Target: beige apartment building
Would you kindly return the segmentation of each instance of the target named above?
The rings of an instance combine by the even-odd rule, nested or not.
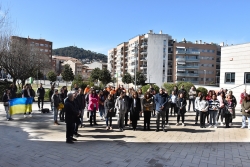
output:
[[[202,43],[202,41],[196,41],[195,43],[189,42],[184,39],[182,42],[174,42],[172,65],[173,63],[172,78],[173,82],[184,81],[188,81],[194,84],[206,85],[213,84],[219,84],[220,70],[221,47],[219,45],[211,43],[205,43],[207,42]],[[171,70],[169,70],[168,73],[171,74]]]
[[[147,83],[154,83],[161,87],[166,82],[173,82],[186,81],[191,82],[194,84],[203,84],[207,85],[212,84],[219,84],[220,68],[220,62],[221,48],[219,45],[212,43],[202,43],[202,41],[197,41],[194,43],[184,40],[180,42],[172,39],[172,37],[167,34],[163,34],[161,30],[159,34],[154,33],[151,29],[147,34],[139,35],[131,39],[127,42],[123,42],[116,47],[108,51],[108,70],[111,71],[112,76],[118,79],[118,83],[122,83],[122,75],[129,72],[134,78],[135,70],[139,71],[147,77]]]
[[[117,78],[118,83],[122,83],[122,76],[126,73],[130,73],[134,77],[135,72],[139,71],[145,75],[147,79],[146,83],[154,83],[160,86],[165,82],[172,79],[172,76],[167,76],[168,65],[168,61],[169,57],[173,57],[172,53],[173,41],[171,37],[167,34],[163,34],[161,30],[159,34],[154,33],[151,29],[147,34],[139,35],[128,40],[128,42],[124,42],[118,45],[114,48],[108,51],[108,69],[111,73],[113,77]]]

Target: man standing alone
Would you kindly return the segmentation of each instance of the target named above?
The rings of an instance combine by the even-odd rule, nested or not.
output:
[[[155,97],[156,113],[157,117],[156,122],[157,127],[156,132],[160,131],[159,130],[159,125],[160,117],[162,117],[162,128],[165,133],[165,116],[166,112],[165,112],[166,110],[164,109],[165,105],[168,101],[164,93],[163,94],[163,89],[160,89],[158,94]]]
[[[44,99],[45,94],[45,90],[42,85],[42,83],[40,83],[40,87],[37,89],[38,101],[38,106],[39,110],[42,110],[43,109]],[[42,103],[40,108],[40,101]]]

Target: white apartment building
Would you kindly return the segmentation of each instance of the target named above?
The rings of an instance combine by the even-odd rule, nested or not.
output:
[[[243,89],[247,89],[247,93],[250,93],[250,43],[246,43],[246,44],[233,45],[229,46],[225,46],[221,48],[221,59],[220,80],[220,87],[225,89],[232,90],[234,95],[239,103],[239,102],[240,100],[240,95],[243,91]],[[240,106],[238,103],[238,107],[241,107]]]
[[[172,37],[167,34],[163,34],[161,30],[159,34],[152,33],[154,32],[151,29],[148,34],[139,35],[135,37],[130,39],[128,42],[124,42],[120,44],[115,48],[108,51],[108,70],[110,70],[113,77],[115,77],[118,79],[118,83],[122,83],[122,76],[126,73],[130,73],[134,78],[135,70],[139,71],[144,74],[147,78],[147,83],[154,83],[161,87],[164,82],[172,81],[172,75],[168,76],[167,71],[172,69],[168,67],[168,57],[172,58],[173,48],[173,42]]]

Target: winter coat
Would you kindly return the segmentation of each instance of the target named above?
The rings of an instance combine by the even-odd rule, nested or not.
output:
[[[84,109],[86,104],[85,103],[85,98],[84,94],[78,94],[76,98],[78,104],[79,110],[83,110]]]
[[[153,108],[154,103],[153,98],[145,99],[144,97],[143,102],[143,111],[146,112],[150,112],[154,109]]]
[[[53,97],[53,101],[54,107],[58,108],[56,107],[58,107],[60,102],[59,95],[54,94],[52,97]]]
[[[98,109],[99,104],[98,106],[99,98],[97,94],[95,95],[89,94],[89,102],[88,109],[89,111],[93,111],[95,107],[96,109],[97,111]]]
[[[244,100],[241,105],[242,109],[242,115],[249,117],[250,117],[250,100],[248,101]],[[248,110],[248,112],[244,111],[247,110]]]
[[[98,101],[99,105],[99,110],[103,110],[104,108],[104,103],[106,99],[104,95],[100,95],[99,98],[99,103]]]
[[[76,108],[75,105],[74,101],[69,101],[71,100],[67,99],[65,101],[64,112],[65,110],[65,122],[68,123],[74,123],[79,113]]]
[[[186,107],[187,103],[185,98],[178,98],[177,101],[176,106],[177,104],[178,111],[178,115],[180,115],[182,113],[186,113]]]
[[[114,116],[114,112],[115,104],[113,99],[109,100],[110,99],[106,99],[104,103],[105,111],[105,115],[104,116],[105,118],[109,117],[113,117]],[[111,112],[108,111],[112,110],[111,111]]]
[[[117,113],[125,113],[127,110],[128,105],[126,99],[124,98],[119,97],[116,99],[115,108],[117,109]]]
[[[163,109],[159,109],[163,106],[165,106],[168,101],[167,97],[163,94],[159,94],[159,93],[155,95],[155,99],[153,100],[155,100],[156,110],[157,111],[161,112],[162,110]]]
[[[37,93],[38,97],[42,97],[42,99],[45,95],[45,90],[42,86],[42,88],[38,88],[37,91]]]
[[[136,98],[136,104],[134,107],[135,101],[134,103],[134,98],[131,99],[130,109],[131,119],[134,120],[139,120],[139,114],[142,110],[141,106],[141,102],[140,98]]]

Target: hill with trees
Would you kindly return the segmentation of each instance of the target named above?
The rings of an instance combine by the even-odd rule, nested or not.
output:
[[[107,55],[101,54],[102,53],[97,53],[92,51],[83,49],[84,48],[79,48],[74,46],[70,46],[68,47],[61,48],[55,49],[53,49],[53,55],[65,56],[72,57],[78,59],[84,59],[95,60],[100,61],[107,62]]]

